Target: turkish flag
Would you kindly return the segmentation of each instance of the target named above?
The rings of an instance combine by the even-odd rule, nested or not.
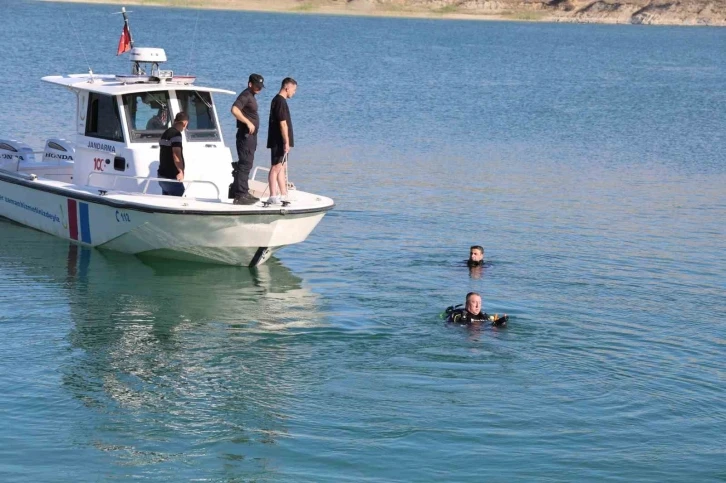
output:
[[[117,56],[121,54],[130,50],[131,48],[131,36],[127,25],[124,26],[119,42],[117,52]]]

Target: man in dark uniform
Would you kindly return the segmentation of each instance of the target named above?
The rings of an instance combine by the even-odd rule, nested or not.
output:
[[[255,97],[264,87],[264,78],[258,74],[251,74],[249,77],[248,88],[243,91],[234,102],[231,111],[237,122],[236,146],[238,155],[238,166],[234,173],[235,177],[232,189],[234,196],[233,204],[247,205],[254,204],[259,199],[250,194],[248,182],[250,172],[253,165],[255,151],[257,146],[257,134],[259,127],[258,105]]]
[[[184,181],[185,162],[183,152],[182,137],[181,133],[187,127],[189,119],[188,115],[184,112],[180,112],[176,114],[173,125],[163,133],[159,141],[160,151],[160,162],[157,174],[158,177],[178,181]],[[158,181],[163,195],[178,196],[183,196],[185,189],[182,183],[171,181]]]
[[[447,321],[451,323],[466,325],[480,325],[485,322],[489,322],[494,326],[505,326],[509,318],[505,313],[502,317],[497,314],[491,315],[481,311],[481,295],[475,292],[469,292],[466,297],[465,308],[459,308],[449,307],[446,311],[448,316]]]
[[[267,147],[271,150],[271,167],[268,178],[270,192],[269,203],[276,204],[287,200],[287,183],[284,166],[286,156],[294,145],[293,129],[287,100],[296,95],[297,83],[293,78],[287,77],[282,82],[280,91],[272,100],[269,117]]]

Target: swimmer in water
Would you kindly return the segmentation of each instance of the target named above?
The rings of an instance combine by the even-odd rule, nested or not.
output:
[[[465,308],[459,308],[451,307],[447,308],[446,313],[448,315],[447,322],[469,326],[476,325],[480,325],[487,322],[494,326],[500,327],[505,326],[509,317],[505,314],[501,316],[497,314],[489,315],[481,310],[481,295],[475,292],[471,292],[466,295]]]
[[[470,253],[467,262],[468,267],[472,268],[473,267],[479,267],[484,265],[484,250],[482,246],[476,245],[470,247]]]

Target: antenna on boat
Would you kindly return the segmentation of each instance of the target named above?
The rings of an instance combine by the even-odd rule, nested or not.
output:
[[[119,43],[117,55],[119,55],[134,48],[134,41],[131,32],[130,25],[127,13],[132,13],[131,11],[127,12],[125,7],[121,7],[121,12],[114,12],[114,14],[122,14],[124,21],[124,26]],[[139,75],[144,73],[140,66],[139,62],[134,62],[132,70],[132,75]]]
[[[198,8],[197,10],[197,14],[195,22],[194,32],[193,36],[192,47],[190,50],[189,63],[188,61],[187,75],[191,74],[192,56],[196,46],[197,30],[199,19],[199,14],[200,10]]]
[[[90,80],[93,84],[93,72],[84,49],[77,30],[73,26],[71,18],[68,12],[66,10],[66,14],[68,18],[69,24],[74,32],[86,62],[89,70]]]

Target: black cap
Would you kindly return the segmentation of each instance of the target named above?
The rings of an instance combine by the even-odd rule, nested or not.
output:
[[[264,88],[264,79],[261,75],[257,74],[251,74],[249,77],[249,83],[250,83],[255,87],[260,89]]]

